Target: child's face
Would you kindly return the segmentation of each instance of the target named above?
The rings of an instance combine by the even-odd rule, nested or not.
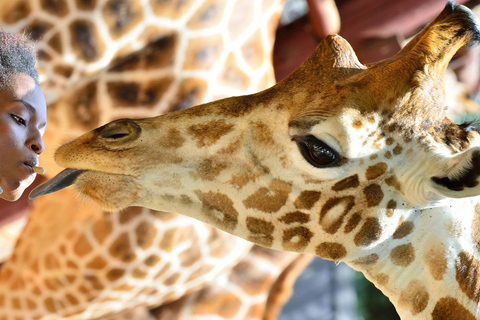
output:
[[[31,167],[38,164],[38,158],[44,150],[44,146],[42,138],[46,128],[46,101],[39,87],[31,77],[23,73],[13,75],[14,85],[10,88],[0,90],[0,187],[4,192],[0,194],[0,198],[11,201],[17,200],[28,186],[34,181],[36,175]]]

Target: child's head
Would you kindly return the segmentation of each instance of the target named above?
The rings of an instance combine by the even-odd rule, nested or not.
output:
[[[0,30],[0,187],[2,191],[0,198],[7,200],[14,201],[18,199],[35,178],[32,166],[38,164],[38,158],[44,149],[42,137],[46,127],[46,104],[45,99],[38,85],[38,74],[35,68],[36,58],[33,46],[22,36]]]

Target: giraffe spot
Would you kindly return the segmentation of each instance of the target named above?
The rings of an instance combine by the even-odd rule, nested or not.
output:
[[[388,283],[389,279],[389,275],[388,275],[384,273],[381,273],[376,276],[376,281],[379,286],[386,286]]]
[[[107,278],[110,282],[113,282],[117,280],[123,276],[125,272],[123,269],[113,268],[106,274]]]
[[[78,257],[82,257],[90,253],[92,250],[93,249],[89,242],[84,235],[81,235],[74,245],[73,250],[73,251]]]
[[[173,111],[177,111],[187,109],[193,115],[201,115],[205,112],[204,107],[200,108],[194,108],[188,109],[191,107],[199,104],[204,96],[207,89],[207,84],[205,80],[201,79],[188,78],[183,80],[178,88],[176,97],[173,100],[170,110]]]
[[[291,184],[281,180],[275,179],[270,182],[270,184],[268,188],[263,187],[258,189],[255,193],[246,198],[243,202],[246,208],[250,208],[259,210],[268,213],[274,213],[284,206],[292,189],[291,188]]]
[[[360,213],[357,212],[352,215],[347,222],[344,229],[345,233],[347,233],[347,234],[354,230],[358,225],[361,220],[361,217]]]
[[[99,59],[103,53],[104,47],[103,40],[100,39],[95,26],[92,22],[88,21],[76,20],[71,23],[69,27],[71,36],[71,45],[77,55],[77,57],[84,60],[88,62],[93,62]]]
[[[37,309],[37,305],[36,302],[28,298],[26,300],[27,304],[27,308],[30,310],[34,310]],[[69,295],[70,294],[67,294],[67,300]]]
[[[44,305],[46,309],[50,312],[54,314],[57,312],[57,307],[56,309],[55,303],[53,299],[54,298],[49,297],[44,300]]]
[[[361,128],[363,125],[362,121],[359,119],[356,120],[352,122],[352,127],[356,129],[361,129]]]
[[[377,159],[378,158],[378,154],[373,154],[369,157],[370,161],[371,159],[372,161]]]
[[[393,264],[402,267],[406,267],[410,265],[415,259],[415,251],[413,246],[411,243],[407,243],[409,244],[400,245],[394,248],[390,253],[390,258]]]
[[[219,35],[204,37],[199,37],[191,38],[187,46],[185,55],[190,58],[186,59],[183,65],[183,70],[207,70],[211,69],[213,65],[217,62],[220,55],[223,49],[224,44],[222,38],[220,34]]]
[[[227,291],[227,292],[214,293],[207,295],[200,295],[193,308],[192,313],[194,315],[203,315],[210,316],[213,314],[217,315],[221,318],[226,319],[233,319],[236,315],[242,305],[242,301],[236,295],[232,293]]]
[[[475,205],[475,210],[471,229],[472,239],[478,251],[480,251],[480,205],[478,202],[476,206]]]
[[[274,144],[275,144],[275,142],[272,137],[273,135],[271,131],[267,125],[259,121],[257,121],[253,123],[252,122],[251,127],[253,127],[253,133],[252,137],[256,142],[270,146]]]
[[[191,174],[193,178],[198,179],[209,181],[215,180],[222,171],[227,168],[227,164],[223,162],[217,161],[214,159],[203,159],[198,165],[195,172]]]
[[[388,168],[387,164],[383,162],[380,162],[376,164],[367,168],[366,172],[366,176],[367,180],[372,180],[381,176],[386,172]]]
[[[237,63],[235,56],[232,52],[227,59],[225,63],[224,69],[220,77],[221,83],[224,85],[244,91],[246,91],[250,85],[251,80],[248,74],[243,71],[241,67]]]
[[[285,250],[289,251],[302,252],[306,248],[309,243],[311,238],[312,238],[313,234],[308,228],[301,226],[285,230],[283,234],[283,239],[282,245]]]
[[[318,257],[328,260],[338,261],[344,257],[345,257],[347,253],[346,248],[342,245],[338,243],[332,242],[323,242],[316,247],[316,251],[315,252]]]
[[[387,185],[395,188],[396,190],[401,191],[401,187],[399,181],[398,181],[396,176],[394,175],[385,179],[385,181]]]
[[[476,319],[472,313],[462,305],[458,301],[456,298],[448,297],[444,297],[439,300],[436,304],[432,313],[432,320],[474,320]]]
[[[405,289],[401,291],[398,303],[399,307],[404,308],[410,310],[412,315],[416,315],[421,312],[427,307],[429,299],[429,295],[426,288],[421,281],[417,280],[412,280]]]
[[[262,36],[260,32],[256,32],[242,45],[241,49],[243,57],[252,69],[257,69],[261,66],[264,61],[264,49],[262,41]]]
[[[97,276],[93,275],[85,275],[84,278],[85,282],[92,288],[95,290],[103,290],[104,288],[104,286]]]
[[[468,298],[476,302],[476,303],[480,302],[480,262],[472,255],[462,250],[455,262],[456,272],[456,279],[462,291],[466,294]]]
[[[229,277],[229,281],[234,284],[239,286],[247,295],[252,296],[256,296],[261,294],[267,290],[271,285],[271,278],[263,273],[257,272],[252,272],[252,270],[255,270],[255,265],[249,262],[241,261],[233,269]]]
[[[86,266],[89,270],[90,269],[100,270],[107,266],[107,262],[101,257],[99,256],[97,256],[91,260]]]
[[[75,0],[76,4],[76,7],[81,10],[89,11],[94,9],[97,3],[97,0]]]
[[[166,279],[165,279],[163,283],[167,286],[171,286],[175,284],[179,279],[180,278],[180,274],[178,273],[176,273],[170,276]]]
[[[144,264],[149,267],[153,267],[154,266],[160,261],[160,257],[154,254],[152,254],[144,260]]]
[[[187,25],[188,29],[192,30],[196,30],[214,26],[218,24],[220,21],[225,8],[225,3],[221,1],[210,0],[203,4],[196,12],[188,22]]]
[[[379,205],[382,200],[384,196],[383,192],[380,185],[376,184],[372,184],[364,188],[363,192],[365,196],[367,202],[367,206],[370,207],[374,207]]]
[[[187,283],[203,277],[209,273],[214,269],[214,267],[209,265],[203,265],[201,266],[193,272],[190,275],[185,282]]]
[[[100,119],[100,112],[98,108],[97,99],[97,84],[93,81],[78,89],[69,101],[71,101],[70,106],[70,111],[77,124],[79,124],[86,130],[90,130],[93,128],[98,127]]]
[[[25,31],[28,35],[31,40],[36,41],[40,41],[43,37],[53,26],[52,24],[41,20],[36,19],[28,25],[26,26]]]
[[[394,143],[394,139],[390,137],[386,139],[386,144],[389,146],[393,144]]]
[[[392,150],[394,155],[399,155],[403,150],[403,148],[399,145],[398,145]]]
[[[68,14],[68,6],[65,0],[41,0],[40,3],[43,11],[47,12],[54,16],[59,17],[63,17]]]
[[[143,249],[146,249],[152,246],[153,243],[157,234],[157,230],[154,226],[154,225],[145,221],[143,221],[137,226],[135,230],[136,238],[136,242],[139,247]]]
[[[287,224],[298,223],[304,224],[310,221],[310,215],[307,214],[299,211],[294,211],[296,212],[291,212],[284,215],[283,217],[279,218],[279,222],[280,221]]]
[[[405,221],[398,226],[393,235],[393,239],[399,239],[403,238],[408,235],[413,231],[414,227],[414,226],[413,222],[409,221]]]
[[[352,261],[351,263],[358,265],[364,265],[362,266],[373,264],[377,262],[379,258],[378,254],[371,254],[366,256],[365,256]]]
[[[142,210],[144,210],[140,207],[130,207],[125,210],[118,215],[119,219],[120,224],[130,224],[138,217],[142,215]]]
[[[427,250],[425,250],[423,258],[424,262],[433,278],[438,281],[443,279],[444,274],[446,273],[447,267],[447,262],[445,254],[445,248],[442,242],[435,239]]]
[[[160,142],[162,147],[165,148],[172,148],[176,149],[182,147],[186,140],[182,135],[180,131],[175,128],[170,128],[169,130],[168,128],[167,136],[163,139]]]
[[[397,202],[391,199],[392,200],[389,200],[387,204],[387,208],[386,213],[387,217],[392,217],[397,206]]]
[[[45,258],[45,266],[47,270],[51,270],[60,269],[61,266],[60,263],[54,254],[47,254],[47,255]]]
[[[135,279],[145,279],[148,274],[143,270],[139,268],[135,268],[135,270],[133,270],[132,275]]]
[[[392,157],[392,155],[390,151],[386,151],[384,155],[385,158],[387,159],[391,159]]]
[[[93,234],[98,243],[103,243],[105,239],[109,236],[112,231],[112,225],[110,221],[102,219],[99,219],[94,223],[93,228]]]
[[[197,262],[202,258],[202,254],[198,245],[193,245],[179,254],[179,261],[181,266],[185,268],[191,267],[191,266]]]
[[[21,308],[21,304],[19,298],[12,298],[12,305],[13,309],[18,310],[22,309]]]
[[[71,66],[65,65],[56,65],[53,70],[55,74],[59,75],[67,79],[71,76],[73,72],[73,68]]]
[[[333,234],[339,229],[342,224],[345,217],[348,213],[353,207],[355,203],[355,199],[352,195],[339,198],[329,198],[322,208],[320,214],[320,218],[319,222],[323,230],[328,233]]]
[[[355,174],[337,182],[332,188],[333,191],[340,191],[353,188],[357,188],[359,185],[359,181],[358,176],[359,175]]]
[[[131,262],[136,259],[136,255],[133,249],[131,248],[129,234],[126,232],[122,232],[116,239],[109,248],[109,252],[111,256],[124,262]]]
[[[199,124],[189,127],[187,131],[193,138],[197,143],[197,147],[200,148],[207,146],[210,146],[216,143],[219,139],[233,130],[234,126],[233,124],[225,122],[224,120],[215,120],[204,124]]]
[[[300,194],[294,202],[295,207],[298,209],[307,209],[307,210],[311,209],[320,198],[321,194],[321,193],[317,191],[305,190],[300,193]]]
[[[180,1],[162,0],[149,0],[149,3],[155,15],[167,18],[173,20],[177,20],[181,17],[185,15],[185,14],[195,1],[196,0],[184,0]]]
[[[354,242],[357,246],[368,246],[380,239],[382,232],[382,228],[377,218],[370,217],[366,219],[366,220],[357,234],[355,235]]]
[[[32,9],[30,3],[26,1],[22,1],[14,5],[11,10],[3,16],[3,21],[7,24],[13,24],[23,19],[28,17]]]
[[[199,190],[195,191],[195,192],[199,199],[202,203],[202,210],[206,213],[209,218],[207,222],[216,226],[220,227],[225,230],[233,230],[236,226],[238,222],[238,214],[237,210],[233,207],[233,201],[226,195],[219,193],[213,192],[209,192],[205,193]]]
[[[157,80],[154,80],[147,82],[138,83],[134,82],[112,81],[107,82],[107,90],[109,95],[113,101],[113,104],[116,108],[121,107],[137,108],[138,106],[149,107],[155,107],[163,95],[169,88],[172,82],[172,77],[165,77]]]
[[[103,19],[107,26],[108,27],[110,36],[115,40],[132,30],[143,18],[143,11],[140,4],[134,1],[120,0],[109,0],[104,6],[102,12]]]
[[[247,229],[252,233],[248,236],[248,240],[259,244],[267,247],[271,247],[273,240],[272,234],[274,230],[274,227],[272,223],[261,219],[251,217],[247,217],[246,222]]]

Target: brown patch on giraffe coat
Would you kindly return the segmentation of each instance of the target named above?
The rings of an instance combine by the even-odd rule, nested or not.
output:
[[[361,214],[357,212],[350,217],[346,225],[345,226],[344,230],[347,234],[354,230],[358,225],[361,220]]]
[[[344,197],[336,197],[328,199],[321,209],[319,223],[324,231],[328,233],[333,234],[340,228],[343,223],[345,217],[353,207],[355,203],[355,198],[352,196],[346,196]]]
[[[365,256],[352,261],[351,263],[353,264],[360,265],[368,265],[373,264],[377,262],[379,258],[378,254],[371,254],[366,256]]]
[[[101,40],[95,25],[92,21],[76,20],[71,23],[69,27],[71,36],[71,45],[75,52],[77,57],[88,62],[93,62],[99,59],[103,54],[105,50],[105,46],[103,40]]]
[[[412,280],[405,289],[401,291],[398,303],[399,307],[404,308],[410,310],[412,315],[416,315],[423,311],[427,307],[429,299],[429,295],[426,288],[421,281],[417,280]]]
[[[36,19],[35,18],[30,24],[25,27],[25,33],[28,34],[29,38],[34,41],[40,41],[43,37],[53,26],[51,23],[42,20]]]
[[[384,155],[385,158],[387,159],[391,159],[392,157],[392,155],[390,151],[386,151]]]
[[[109,30],[109,33],[112,39],[116,40],[133,29],[143,18],[143,9],[139,2],[122,0],[110,0],[103,6],[102,15]]]
[[[371,159],[372,161],[377,159],[378,158],[378,154],[373,154],[369,157],[370,161]]]
[[[381,227],[378,219],[373,217],[368,217],[365,221],[358,233],[355,235],[354,242],[357,246],[368,246],[376,241],[381,238],[382,231],[382,227]]]
[[[115,107],[126,107],[135,108],[139,106],[148,107],[155,107],[158,103],[160,99],[169,88],[173,81],[174,80],[170,77],[159,78],[159,79],[141,83],[134,82],[114,81],[109,81],[107,84],[107,91],[113,102],[112,102]]]
[[[398,226],[393,235],[393,239],[399,239],[403,238],[408,235],[413,231],[414,227],[414,226],[413,222],[409,221],[404,221]]]
[[[291,212],[286,214],[277,220],[287,224],[298,223],[304,224],[310,221],[310,215],[299,211],[294,211],[296,212]]]
[[[387,204],[387,208],[386,213],[387,217],[392,217],[397,206],[397,202],[392,199],[390,200],[389,200]]]
[[[181,1],[163,0],[149,0],[149,3],[155,15],[163,17],[174,20],[176,20],[184,15],[196,0],[185,0]]]
[[[213,0],[209,0],[203,3],[201,7],[197,9],[195,13],[192,17],[187,23],[187,28],[191,30],[195,30],[202,29],[214,26],[218,24],[222,18],[226,3],[223,1]]]
[[[423,257],[424,262],[433,278],[438,281],[442,280],[445,273],[447,269],[447,264],[445,248],[441,241],[437,240],[430,244],[430,245],[426,251],[424,252]]]
[[[134,278],[139,279],[146,279],[144,278],[148,275],[145,271],[138,268],[137,267],[134,271],[133,269],[132,275]]]
[[[254,122],[250,125],[253,129],[253,139],[258,143],[270,146],[274,145],[275,143],[274,139],[272,137],[273,135],[269,127],[264,123],[260,121],[255,121],[257,122]]]
[[[344,257],[345,257],[347,253],[346,248],[342,245],[338,243],[334,242],[323,242],[316,247],[315,254],[319,257],[328,260],[338,261]]]
[[[50,312],[54,314],[58,312],[57,311],[53,298],[49,297],[44,300],[44,302],[45,308]]]
[[[214,268],[213,266],[207,265],[202,265],[196,270],[190,274],[190,275],[185,282],[187,283],[194,280],[198,279],[204,276],[208,273],[212,271]]]
[[[254,193],[242,201],[246,208],[251,208],[259,210],[265,212],[270,213],[274,213],[281,209],[280,208],[284,206],[292,189],[291,184],[284,181],[277,179],[275,179],[270,182],[269,188],[261,187]]]
[[[122,277],[124,275],[125,271],[126,270],[116,268],[112,268],[106,275],[107,279],[111,282],[115,281]]]
[[[475,207],[474,217],[473,217],[471,229],[472,239],[478,251],[480,252],[480,203],[477,203]]]
[[[205,193],[199,190],[194,192],[202,203],[202,210],[207,213],[207,214],[210,219],[208,222],[223,229],[227,230],[233,230],[236,226],[238,222],[238,214],[237,210],[233,207],[233,202],[228,196],[221,193],[215,192],[209,192]],[[220,218],[216,213],[221,214]]]
[[[238,285],[247,295],[251,296],[255,296],[260,294],[264,292],[268,289],[271,284],[271,279],[263,273],[252,272],[256,267],[252,263],[245,261],[241,261],[233,268],[230,274],[229,279],[232,283]]]
[[[376,276],[376,281],[379,286],[386,286],[388,283],[389,279],[389,275],[388,275],[384,273],[381,273]]]
[[[300,194],[294,202],[295,207],[298,209],[304,209],[308,210],[312,208],[319,199],[320,199],[321,193],[317,191],[305,190],[300,193]]]
[[[48,42],[49,47],[51,48],[59,54],[63,54],[63,50],[61,37],[60,32],[59,32],[52,36]],[[62,66],[56,65],[54,68],[54,72],[58,74],[62,74],[65,78],[69,78],[73,71],[73,67],[66,65],[67,66]]]
[[[230,319],[234,318],[241,306],[242,302],[236,295],[230,292],[223,292],[221,293],[214,293],[207,295],[202,295],[198,298],[197,302],[194,306],[192,312],[193,315],[207,315],[218,314],[221,318],[226,319]]]
[[[160,261],[160,257],[154,254],[152,254],[144,260],[144,264],[149,267],[153,267],[154,266]]]
[[[181,82],[178,88],[176,97],[175,97],[171,107],[170,111],[177,111],[186,109],[193,114],[202,115],[204,110],[202,111],[203,107],[199,108],[189,108],[199,104],[204,96],[207,89],[208,85],[206,81],[202,79],[191,78],[187,78]]]
[[[133,249],[131,248],[129,234],[126,232],[121,233],[111,245],[109,249],[110,255],[115,258],[126,263],[134,261],[136,259],[136,255]]]
[[[352,123],[352,127],[356,129],[361,129],[363,125],[363,122],[359,119],[355,120]]]
[[[386,172],[388,168],[387,164],[383,162],[380,162],[376,164],[367,168],[366,173],[366,179],[368,180],[372,180],[381,176]]]
[[[368,208],[369,207],[374,207],[379,205],[382,200],[384,196],[381,186],[377,184],[371,184],[364,188],[363,193],[364,193]]]
[[[405,267],[409,266],[415,259],[415,250],[412,244],[408,243],[409,244],[400,245],[394,248],[390,253],[390,258],[393,264],[398,266]]]
[[[55,74],[59,75],[65,78],[69,78],[72,74],[73,73],[73,69],[71,66],[63,65],[56,65],[53,70]]]
[[[273,240],[273,236],[272,234],[274,230],[274,226],[271,222],[256,218],[252,217],[247,217],[246,222],[247,229],[252,233],[248,236],[248,240],[259,244],[267,247],[271,247]]]
[[[252,69],[257,69],[261,66],[264,61],[264,47],[262,41],[262,36],[260,32],[256,32],[242,45],[241,50],[243,57]],[[260,86],[263,87],[268,87],[266,86]]]
[[[97,0],[75,0],[76,5],[77,9],[89,11],[87,10],[92,10],[96,7],[97,3]]]
[[[90,261],[86,266],[89,269],[101,270],[107,266],[107,262],[100,256],[97,256],[91,260]]]
[[[223,68],[224,69],[220,76],[221,83],[240,90],[245,91],[249,88],[251,80],[248,74],[243,71],[241,67],[237,63],[234,53],[231,53],[228,57]]]
[[[391,145],[394,143],[394,139],[390,137],[389,136],[386,140],[386,145],[390,146]]]
[[[47,254],[45,258],[45,268],[48,270],[53,270],[60,269],[61,265],[58,259],[54,254],[50,253],[51,254]]]
[[[460,304],[456,298],[448,297],[444,297],[439,300],[436,304],[432,313],[432,320],[476,320],[475,316],[467,309],[462,305]]]
[[[3,19],[3,21],[7,24],[13,24],[23,19],[28,17],[31,11],[32,10],[31,5],[28,1],[22,1],[14,5],[8,13],[4,14]]]
[[[182,69],[185,70],[209,70],[215,63],[218,59],[222,51],[224,46],[222,37],[219,33],[217,35],[205,37],[199,37],[191,38],[188,44],[185,55],[191,58],[185,60]]]
[[[198,179],[208,181],[212,181],[216,179],[220,173],[228,167],[226,163],[219,161],[215,160],[215,158],[211,158],[209,159],[205,159],[199,163],[197,167],[195,172],[191,173],[192,177],[198,180]]]
[[[395,188],[396,190],[401,191],[401,186],[395,175],[393,175],[385,179],[385,181],[387,185]]]
[[[398,145],[392,150],[394,155],[399,155],[403,150],[403,148],[399,145]]]
[[[234,124],[225,122],[224,120],[215,120],[203,124],[199,124],[190,126],[187,131],[197,143],[197,148],[207,147],[212,145],[219,141],[222,137],[232,131],[234,127]]]
[[[301,226],[295,227],[283,231],[282,247],[286,250],[291,251],[302,252],[306,248],[309,243],[311,238],[312,238],[313,234],[308,228]]]
[[[93,289],[98,290],[103,290],[104,288],[104,286],[97,276],[92,274],[93,275],[84,275],[84,277],[83,277],[86,283],[88,283]]]
[[[129,208],[120,214],[119,215],[119,222],[122,224],[131,224],[132,222],[133,221],[142,214],[142,210],[144,210],[140,207],[129,207]]]
[[[193,245],[178,255],[180,264],[182,267],[187,268],[191,266],[197,262],[202,258],[202,254],[198,245]]]
[[[47,12],[52,15],[58,17],[63,17],[68,14],[68,6],[66,2],[66,0],[41,0],[40,3],[42,10],[43,11]]]
[[[74,254],[78,256],[78,257],[82,257],[90,253],[92,250],[93,249],[89,242],[86,238],[85,235],[80,235],[79,239],[75,242],[73,249]]]
[[[340,191],[353,188],[357,188],[359,185],[359,181],[358,176],[359,175],[355,174],[337,182],[332,188],[333,191]]]
[[[72,115],[71,118],[75,119],[75,123],[79,124],[86,130],[90,130],[95,127],[99,127],[99,116],[100,112],[98,108],[97,99],[97,82],[91,81],[84,86],[75,91],[75,94],[68,100],[72,102],[69,105],[69,111]]]
[[[154,241],[157,234],[157,230],[153,224],[145,221],[142,221],[135,229],[136,239],[136,243],[140,248],[145,249],[146,249],[152,246]]]
[[[461,290],[466,294],[468,298],[478,303],[480,302],[480,262],[471,254],[462,250],[458,256],[455,262],[456,272],[456,279],[459,285]]]
[[[160,141],[159,145],[163,148],[172,148],[176,149],[182,147],[186,140],[177,128],[170,128],[167,130],[167,134],[165,138],[160,140]]]

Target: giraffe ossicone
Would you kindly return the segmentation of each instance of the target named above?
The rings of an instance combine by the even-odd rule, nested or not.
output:
[[[360,63],[349,44],[339,36],[333,35],[324,40],[310,58],[288,78],[269,89],[252,95],[229,98],[154,118],[115,121],[82,136],[56,150],[56,161],[60,165],[79,174],[73,182],[77,190],[93,199],[105,208],[114,210],[132,205],[185,214],[263,246],[281,250],[311,253],[326,259],[345,262],[360,271],[388,296],[403,319],[479,319],[480,285],[480,206],[476,210],[480,186],[480,136],[470,125],[457,125],[445,117],[443,78],[446,67],[458,49],[479,39],[478,19],[465,7],[449,1],[441,14],[392,58],[367,66]],[[54,184],[69,185],[60,179],[53,179]]]

